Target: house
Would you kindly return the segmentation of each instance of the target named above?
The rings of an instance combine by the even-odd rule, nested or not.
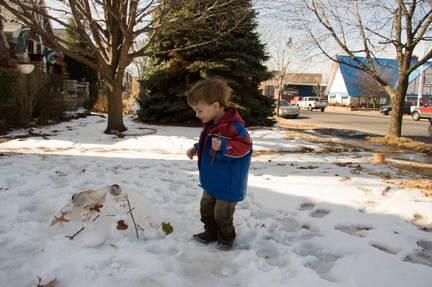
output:
[[[6,55],[2,61],[3,65],[10,69],[16,69],[23,74],[30,74],[36,69],[41,72],[59,76],[62,81],[55,81],[53,89],[55,95],[54,102],[61,103],[69,110],[75,110],[83,105],[84,101],[89,97],[89,82],[79,82],[76,80],[66,80],[65,77],[67,64],[65,63],[63,53],[55,49],[40,35],[33,31],[28,27],[18,22],[15,16],[9,11],[3,8],[1,11],[2,18],[1,35],[5,40],[5,45],[0,45],[0,49],[4,48]],[[48,33],[56,34],[49,18],[44,17],[44,13],[38,14],[39,23]],[[43,8],[45,2],[41,0],[38,2]]]
[[[363,72],[350,66],[351,65],[358,66],[356,62],[348,56],[338,55],[336,60],[346,62],[348,65],[336,62],[333,64],[332,69],[327,86],[326,94],[328,95],[328,102],[356,106],[366,104],[369,97],[366,91],[368,87],[372,86],[373,90],[370,92],[378,91],[378,94],[375,94],[375,98],[380,98],[379,104],[384,104],[388,103],[389,99],[388,95],[383,91],[379,89],[375,80],[368,76]],[[385,77],[392,87],[396,89],[398,78],[398,62],[394,59],[375,59],[375,65],[380,74]],[[367,64],[367,59],[363,57],[357,57],[362,62]]]
[[[265,82],[261,83],[260,88],[265,96],[276,99],[278,98],[278,93],[281,92],[281,98],[290,102],[294,102],[299,99],[306,96],[317,96],[317,91],[316,87],[322,86],[322,74],[314,73],[287,73],[283,78],[282,82],[283,87],[280,92],[280,85],[281,80],[278,72],[274,72],[275,76],[271,79]]]
[[[432,63],[428,62],[422,67],[417,68],[416,70],[411,73],[409,83],[410,83],[407,92],[407,101],[411,101],[417,103],[419,92],[421,88],[421,96],[419,100],[419,104],[425,104],[432,101]]]
[[[24,67],[37,66],[40,70],[45,72],[52,71],[57,74],[64,75],[66,65],[63,59],[63,55],[61,52],[53,50],[44,40],[43,38],[28,27],[15,21],[16,17],[6,9],[1,10],[3,23],[2,28],[2,35],[4,35],[7,43],[5,44],[8,48],[7,63],[7,67],[14,69],[21,69]],[[41,24],[48,32],[53,32],[51,22],[45,17],[38,15]],[[40,0],[41,4],[45,4],[43,0]]]
[[[337,60],[348,64],[343,64],[338,62],[334,62],[327,86],[326,94],[328,94],[328,103],[337,103],[347,105],[359,106],[369,104],[374,100],[376,104],[383,105],[390,103],[389,95],[383,91],[375,80],[365,73],[348,65],[358,66],[356,62],[348,56],[342,55],[338,55]],[[375,62],[375,67],[383,78],[391,85],[393,89],[396,89],[398,81],[398,63],[397,59],[382,59],[378,58],[374,60]],[[406,101],[417,101],[418,81],[420,72],[415,71],[411,74]],[[422,91],[429,92],[432,85],[432,70],[427,69],[429,74],[428,79],[428,88]],[[367,59],[363,57],[357,57],[360,61],[367,64]],[[430,62],[424,65],[430,67]],[[413,64],[417,59],[413,58]],[[417,91],[415,87],[417,84]]]
[[[2,36],[4,35],[6,42],[4,46],[8,48],[5,58],[1,63],[8,68],[18,70],[22,75],[32,73],[36,69],[44,73],[49,73],[57,75],[63,80],[66,72],[66,64],[63,60],[64,56],[61,52],[52,48],[45,40],[42,36],[38,34],[29,27],[19,22],[13,13],[4,8],[0,7],[2,18]],[[88,94],[88,85],[81,85],[81,87],[75,83],[68,83],[64,81],[55,82],[54,91],[58,96],[53,100],[64,104],[69,109],[75,109],[82,104],[83,100]],[[50,33],[54,33],[51,21],[41,13],[36,16],[41,26]],[[40,0],[38,5],[45,6],[44,0]]]

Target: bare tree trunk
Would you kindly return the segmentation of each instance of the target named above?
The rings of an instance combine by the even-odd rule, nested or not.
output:
[[[124,125],[123,118],[122,92],[122,77],[116,76],[112,82],[107,81],[108,85],[109,92],[108,97],[108,112],[109,116],[106,130],[103,132],[108,134],[120,132],[127,130],[126,126]]]
[[[389,126],[387,134],[387,137],[394,138],[401,137],[402,128],[403,110],[406,92],[408,87],[408,82],[407,77],[400,77],[397,88],[395,93],[391,94],[392,104],[392,112],[390,118]]]

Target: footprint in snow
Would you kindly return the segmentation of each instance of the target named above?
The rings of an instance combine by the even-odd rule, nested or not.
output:
[[[311,213],[311,216],[315,218],[322,218],[329,214],[331,212],[330,210],[322,209],[317,209]],[[309,211],[314,209],[315,208],[315,204],[308,202],[307,203],[303,203],[298,209],[301,211]]]
[[[359,225],[339,225],[341,226],[337,226],[334,228],[350,235],[354,235],[360,237],[365,237],[365,231],[368,231],[374,229],[372,228],[367,226]]]
[[[417,249],[411,254],[405,257],[403,261],[408,262],[420,264],[432,267],[432,241],[421,240],[416,243],[420,247]]]
[[[315,211],[311,214],[312,217],[317,218],[322,218],[329,214],[331,212],[328,210],[323,209],[319,209]]]
[[[333,282],[337,281],[329,275],[329,272],[333,267],[336,261],[341,258],[340,256],[333,254],[324,253],[322,248],[317,246],[313,246],[313,244],[303,243],[293,252],[304,258],[303,266],[310,269],[314,271],[323,279],[328,281]]]
[[[311,210],[313,209],[315,205],[312,203],[306,203],[302,204],[299,208],[299,210],[303,211],[307,210]]]
[[[371,246],[379,250],[389,254],[396,255],[398,251],[392,249],[383,245],[377,243],[373,243],[372,245],[371,243]]]

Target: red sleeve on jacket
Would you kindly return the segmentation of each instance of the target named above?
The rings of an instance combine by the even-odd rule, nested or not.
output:
[[[246,155],[251,151],[252,145],[251,139],[246,129],[241,123],[236,121],[227,126],[225,131],[222,130],[220,135],[222,143],[222,151],[225,156],[236,158],[238,157],[242,157]]]

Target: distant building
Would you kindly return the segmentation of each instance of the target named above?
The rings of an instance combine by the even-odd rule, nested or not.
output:
[[[358,66],[356,62],[348,56],[338,55],[336,60],[345,62],[346,64],[334,62],[327,86],[326,94],[327,94],[329,103],[336,103],[348,105],[361,105],[367,103],[368,96],[359,80],[365,73],[348,65]],[[379,69],[380,73],[395,90],[398,82],[398,61],[395,59],[375,59],[375,66]],[[419,67],[410,76],[407,94],[406,101],[417,101],[417,92],[419,87],[420,71]],[[426,72],[422,74],[427,76],[427,81],[424,82],[423,97],[427,98],[431,95],[432,81],[432,70],[429,68],[432,62],[428,62],[424,65]],[[379,105],[389,104],[390,98],[384,91],[380,97]],[[358,59],[364,63],[368,63],[365,57],[358,57]],[[370,84],[376,84],[372,78]],[[417,59],[411,61],[415,63]]]
[[[260,89],[262,90],[263,95],[272,98],[277,99],[280,92],[281,94],[281,99],[284,99],[290,102],[296,101],[301,98],[307,96],[317,96],[317,87],[323,86],[322,82],[322,74],[314,73],[287,73],[282,81],[282,89],[281,86],[281,80],[278,72],[274,72],[275,76],[271,80],[261,83]]]
[[[426,63],[423,68],[423,73],[421,67],[412,72],[410,76],[410,83],[407,92],[407,101],[412,101],[416,103],[417,101],[417,97],[419,93],[421,86],[422,88],[420,103],[425,104],[430,101],[432,101],[432,63],[428,63],[429,67]],[[424,77],[420,81],[421,75]]]

